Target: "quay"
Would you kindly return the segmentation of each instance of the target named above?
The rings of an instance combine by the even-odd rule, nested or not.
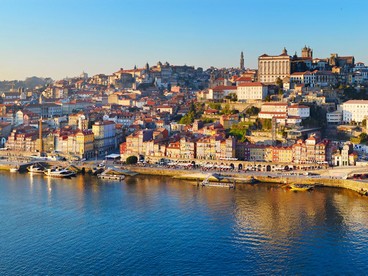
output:
[[[368,195],[368,182],[344,178],[355,173],[360,173],[367,170],[363,167],[359,169],[355,168],[344,168],[347,170],[329,169],[314,171],[321,174],[317,176],[312,176],[304,175],[302,171],[293,175],[289,172],[265,172],[249,171],[247,172],[234,170],[225,172],[213,171],[219,173],[226,177],[219,182],[229,184],[234,183],[239,184],[270,183],[285,185],[286,184],[302,183],[319,187],[331,187],[347,189],[351,190],[363,195]],[[110,167],[120,175],[133,176],[137,174],[149,175],[166,176],[189,181],[202,181],[207,177],[209,172],[196,169],[173,168],[153,165],[147,166],[130,165],[123,167],[116,165]],[[0,160],[0,170],[9,170],[17,165],[20,172],[25,172],[27,167],[36,163],[42,163],[51,166],[69,166],[74,172],[92,172],[96,165],[95,161],[76,162],[58,161],[32,161],[26,158],[19,158],[16,160]],[[213,179],[208,179],[211,183],[219,180]]]
[[[326,175],[322,175],[318,177],[305,176],[299,175],[289,175],[280,173],[276,173],[242,172],[227,172],[222,174],[227,178],[221,181],[229,183],[244,184],[265,183],[270,183],[283,185],[301,183],[315,186],[316,187],[328,187],[348,189],[363,195],[368,195],[368,182],[346,179],[339,179],[335,177],[330,177]],[[205,180],[208,174],[199,170],[190,170],[178,169],[159,167],[160,168],[152,167],[146,167],[132,166],[131,170],[141,174],[149,175],[168,176],[179,179],[198,182]],[[219,181],[214,178],[208,180],[211,182]]]

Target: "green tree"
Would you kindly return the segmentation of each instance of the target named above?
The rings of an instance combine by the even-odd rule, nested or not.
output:
[[[139,161],[138,160],[137,156],[130,156],[126,158],[126,163],[129,164],[135,164]]]
[[[262,129],[265,130],[270,130],[272,127],[272,120],[270,119],[263,119],[261,122],[262,126]]]
[[[222,110],[222,113],[225,114],[231,114],[232,112],[232,111],[229,104],[226,104]]]
[[[191,111],[185,115],[180,119],[179,123],[182,124],[188,125],[194,122],[195,118],[195,115],[193,111]]]
[[[367,138],[368,138],[366,133],[362,132],[359,136],[360,142],[361,143],[367,142]]]
[[[205,117],[201,119],[204,124],[211,123],[213,123],[215,120],[212,118],[207,118]]]
[[[366,127],[366,119],[363,119],[362,122],[362,127]]]
[[[221,104],[219,103],[214,103],[212,102],[208,104],[209,108],[219,110],[221,110]]]
[[[225,98],[230,100],[231,101],[236,102],[237,100],[237,94],[235,93],[230,93],[230,94],[225,97]]]
[[[248,132],[248,128],[249,126],[248,124],[244,122],[240,122],[240,123],[232,125],[229,131],[229,135],[236,137],[239,141],[243,142],[247,141],[246,136]]]
[[[280,88],[284,87],[283,86],[283,80],[282,82],[281,78],[278,77],[276,80],[276,85]]]
[[[244,112],[249,116],[254,116],[258,115],[258,114],[260,111],[260,109],[254,106],[253,106],[249,108]]]

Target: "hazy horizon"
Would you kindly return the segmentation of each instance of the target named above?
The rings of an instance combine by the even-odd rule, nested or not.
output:
[[[299,56],[304,45],[310,46],[313,50],[314,57],[327,58],[332,52],[341,55],[354,55],[356,61],[368,62],[368,55],[365,50],[368,39],[363,34],[368,3],[356,0],[350,1],[335,1],[327,0],[320,3],[316,0],[304,2],[262,0],[255,3],[251,1],[233,1],[205,0],[201,1],[159,0],[154,1],[136,0],[119,1],[115,0],[94,0],[88,1],[56,0],[51,2],[46,0],[3,0],[0,12],[0,35],[3,39],[0,48],[0,80],[23,80],[29,76],[48,77],[55,79],[78,76],[84,71],[91,76],[99,73],[110,74],[122,68],[144,67],[147,61],[152,66],[159,61],[177,65],[187,65],[206,68],[211,67],[238,67],[241,50],[245,55],[245,67],[256,68],[258,56],[263,54],[278,55],[285,46],[291,56],[296,50]]]

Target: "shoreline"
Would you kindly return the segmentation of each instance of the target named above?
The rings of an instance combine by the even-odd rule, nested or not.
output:
[[[251,173],[223,172],[219,172],[223,175],[227,177],[227,181],[222,181],[230,183],[234,181],[238,184],[251,184],[251,179],[253,179],[257,182],[262,183],[270,183],[284,185],[300,183],[305,184],[312,185],[316,187],[327,187],[347,189],[354,191],[362,195],[368,196],[368,183],[347,179],[334,179],[322,177],[320,178],[305,178],[285,176],[271,176],[251,175]],[[178,169],[146,167],[138,167],[129,166],[129,169],[143,175],[166,176],[189,181],[202,181],[212,172],[204,172],[197,170],[187,171],[189,170]]]
[[[307,177],[293,176],[284,174],[284,175],[269,173],[266,175],[257,175],[258,173],[247,172],[221,171],[212,171],[190,170],[177,168],[155,167],[149,167],[126,165],[124,168],[142,175],[147,175],[164,176],[184,180],[196,182],[203,181],[210,174],[215,173],[220,174],[226,178],[220,181],[213,177],[208,179],[211,181],[215,181],[223,183],[246,184],[253,184],[258,182],[263,183],[270,183],[284,185],[295,184],[299,183],[311,185],[318,187],[328,187],[348,189],[356,192],[362,195],[368,196],[368,182],[359,181],[348,179],[329,178],[321,176],[317,178],[311,177]],[[81,164],[73,164],[73,167],[80,172],[85,171],[86,173],[91,169],[92,164],[85,163]],[[9,164],[0,164],[0,170],[8,170],[13,166]],[[23,172],[26,168],[26,163],[21,166]]]

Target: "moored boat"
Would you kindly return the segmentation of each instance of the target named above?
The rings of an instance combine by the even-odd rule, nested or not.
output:
[[[314,186],[313,185],[303,184],[290,184],[289,186],[292,191],[308,191],[312,189],[313,189]]]
[[[97,174],[98,178],[103,179],[112,180],[116,180],[121,181],[125,179],[125,175],[108,174],[100,173],[102,174]]]
[[[28,172],[34,174],[43,174],[44,172],[44,168],[40,167],[42,166],[36,165],[32,165],[28,167],[27,168]]]
[[[15,173],[13,172],[18,172],[19,171],[19,167],[12,167],[8,170],[10,170],[10,172]]]
[[[65,178],[70,177],[75,175],[75,173],[74,172],[67,169],[61,168],[51,168],[53,169],[48,169],[44,171],[44,173],[46,176],[58,178]]]

